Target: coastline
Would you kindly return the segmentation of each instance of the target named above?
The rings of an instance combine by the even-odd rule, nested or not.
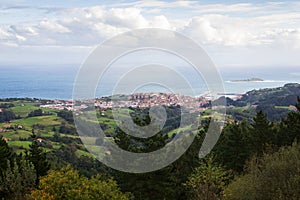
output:
[[[4,85],[0,86],[0,99],[11,98],[31,98],[47,100],[68,100],[73,99],[72,94],[73,86],[68,84],[63,85],[49,85],[49,89],[45,89],[46,86],[42,85],[40,86],[34,85],[22,85],[18,84],[14,86],[9,88]],[[224,91],[217,94],[235,98],[247,92],[252,90],[256,90],[268,88],[273,88],[282,87],[286,84],[291,83],[300,83],[300,81],[294,81],[270,80],[266,80],[259,82],[232,82],[228,81],[224,81]],[[201,87],[195,89],[195,97],[203,97],[201,96],[209,97],[209,90],[208,92],[204,85],[200,85]],[[108,91],[104,91],[102,95],[96,95],[96,98],[106,97],[110,95],[104,95],[111,93]],[[180,94],[184,95],[184,91]],[[144,93],[149,93],[148,91]]]

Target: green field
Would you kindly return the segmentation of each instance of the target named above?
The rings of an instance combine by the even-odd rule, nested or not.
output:
[[[31,134],[32,136],[32,132],[31,132],[24,130],[16,130],[18,131],[13,131],[5,132],[1,133],[4,137],[9,138],[12,140],[19,140],[21,138],[28,138]]]
[[[42,116],[28,117],[29,113],[40,108],[38,102],[20,101],[22,100],[13,102],[15,106],[11,108],[15,115],[21,117],[21,119],[17,119],[4,123],[0,124],[0,128],[4,128],[4,132],[0,133],[2,135],[9,140],[8,143],[17,153],[24,152],[32,142],[32,138],[31,137],[33,133],[38,137],[42,137],[43,141],[41,145],[46,152],[60,149],[61,147],[76,148],[75,154],[79,157],[83,156],[94,157],[89,152],[82,150],[82,144],[78,144],[78,140],[79,136],[74,132],[74,125],[60,117],[57,116],[58,110],[41,108],[45,112],[49,112],[52,114]],[[114,111],[110,110],[101,111],[100,115],[95,122],[89,115],[83,116],[84,120],[104,125],[104,131],[107,136],[106,139],[113,142],[113,137],[115,134],[115,129],[117,126],[113,113],[124,119],[125,118],[131,117],[127,114],[135,111],[121,108]],[[95,145],[96,139],[99,137],[83,137],[85,138],[80,138],[94,154],[101,158],[105,155],[104,149],[100,146]],[[190,127],[190,126],[179,129],[174,129],[166,134],[170,137],[180,131],[187,131]],[[61,132],[61,127],[69,128],[73,128],[72,132]],[[209,116],[212,111],[208,110],[201,113],[204,115]],[[199,120],[203,119],[206,116],[200,116]],[[93,110],[87,114],[95,114]],[[2,126],[9,126],[11,127],[6,129]],[[18,126],[23,126],[19,128]]]
[[[38,124],[46,126],[56,126],[61,124],[62,120],[58,117],[54,115],[51,115],[47,116],[40,116],[27,118],[23,118],[18,120],[15,120],[10,124],[15,125],[21,125],[25,127],[25,129],[30,129],[33,125]]]
[[[54,109],[46,108],[40,108],[33,105],[27,105],[25,106],[19,106],[13,107],[11,108],[13,112],[14,112],[16,116],[19,116],[23,118],[23,117],[27,117],[28,114],[33,111],[38,109],[42,109],[45,112],[49,112],[53,113],[58,112]]]
[[[28,149],[30,144],[33,142],[29,141],[8,141],[8,145],[12,147],[15,147]]]
[[[84,156],[93,157],[91,158],[95,157],[90,153],[82,150],[78,150],[77,149],[76,154],[78,157]]]
[[[290,106],[275,106],[275,108],[282,109],[293,110]]]

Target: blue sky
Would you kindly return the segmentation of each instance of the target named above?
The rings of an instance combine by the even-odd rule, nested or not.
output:
[[[91,0],[87,1],[71,0],[55,0],[49,1],[27,0],[0,0],[0,65],[14,65],[27,64],[42,65],[46,63],[49,65],[68,64],[80,65],[96,45],[111,37],[126,31],[138,28],[154,27],[177,31],[191,38],[203,46],[219,67],[235,67],[252,66],[256,67],[285,66],[297,66],[300,61],[300,5],[300,1],[183,1],[163,1],[157,0],[135,1],[101,1]]]

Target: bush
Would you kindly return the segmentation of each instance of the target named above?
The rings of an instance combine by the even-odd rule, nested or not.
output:
[[[58,200],[70,199],[75,200],[91,200],[95,199],[108,200],[126,200],[130,199],[130,195],[122,193],[119,189],[116,182],[113,179],[103,180],[100,175],[99,175],[90,179],[79,175],[78,171],[74,170],[69,166],[67,166],[58,171],[50,171],[48,175],[42,178],[41,177],[39,190],[33,190],[30,195],[27,195],[28,199],[41,200],[55,199]]]
[[[226,189],[225,192],[226,199],[235,200],[279,200],[283,199],[294,200],[300,200],[300,149],[299,145],[294,144],[290,147],[284,147],[277,152],[272,154],[265,154],[262,158],[258,158],[254,157],[246,166],[246,174],[236,178]]]

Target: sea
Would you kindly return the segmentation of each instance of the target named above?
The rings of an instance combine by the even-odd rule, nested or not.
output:
[[[72,99],[74,83],[78,74],[80,67],[79,65],[51,66],[40,66],[36,65],[22,66],[12,65],[14,66],[0,66],[0,98],[22,98],[26,97],[30,98],[51,99],[58,99],[67,100]],[[272,67],[236,67],[222,67],[218,68],[219,72],[224,88],[224,92],[230,94],[242,94],[255,89],[271,88],[280,87],[288,83],[300,83],[300,67],[286,67],[282,66]],[[95,97],[111,96],[115,83],[122,77],[122,70],[115,69],[115,71],[107,75],[97,86]],[[194,90],[195,95],[199,96],[208,92],[204,78],[200,78],[193,75],[193,72],[186,70],[178,70],[190,83]],[[166,90],[166,88],[161,88],[157,85],[151,84],[134,91],[137,92],[168,92],[172,93],[173,90]],[[177,88],[184,94],[186,89],[170,78],[172,82],[172,87]],[[258,78],[263,79],[263,81],[255,82],[249,82],[245,81],[237,82],[231,80],[245,80],[251,78]],[[155,76],[155,73],[160,74],[159,71],[152,74],[145,74],[145,77]],[[168,74],[163,75],[168,79]],[[123,88],[127,87],[125,82]],[[116,73],[118,70],[121,74]]]

